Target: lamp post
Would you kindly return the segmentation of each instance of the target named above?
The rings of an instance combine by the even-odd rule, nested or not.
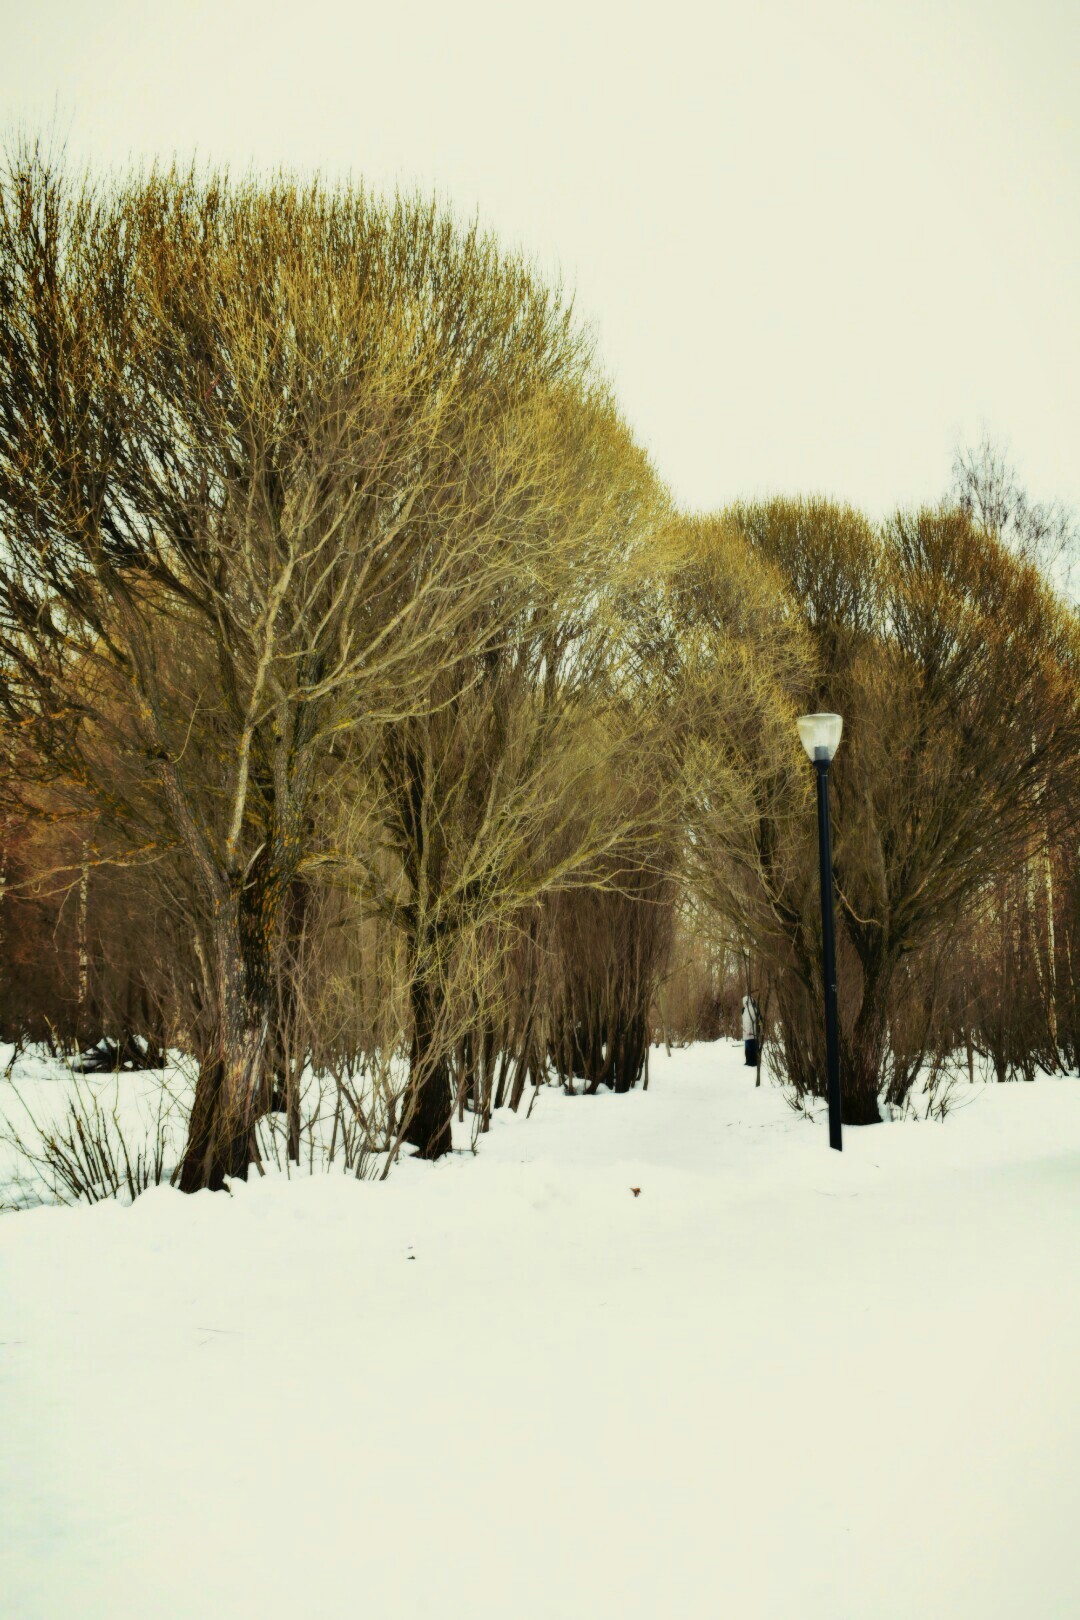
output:
[[[842,1150],[836,971],[828,771],[841,737],[843,722],[840,714],[816,713],[800,717],[797,722],[801,741],[815,769],[817,780],[818,828],[825,1004],[825,1019],[830,1148]]]

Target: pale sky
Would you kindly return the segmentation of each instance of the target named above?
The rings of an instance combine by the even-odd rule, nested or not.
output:
[[[632,427],[683,504],[704,509],[765,492],[826,491],[880,513],[897,502],[936,498],[948,483],[953,445],[989,430],[1007,445],[1032,496],[1080,504],[1080,0],[745,0],[707,5],[556,0],[526,8],[475,0],[404,0],[371,7],[362,0],[178,0],[0,0],[0,112],[6,129],[59,131],[77,158],[103,168],[146,158],[196,155],[237,169],[283,165],[435,190],[572,284]]]

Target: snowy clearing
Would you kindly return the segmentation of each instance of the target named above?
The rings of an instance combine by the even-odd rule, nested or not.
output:
[[[256,1179],[227,1196],[154,1188],[130,1206],[32,1209],[0,1218],[0,1420],[5,1438],[0,1507],[0,1613],[8,1620],[168,1620],[198,1616],[561,1617],[782,1617],[793,1619],[1072,1617],[1079,1613],[1080,1302],[1080,1083],[962,1087],[947,1120],[846,1131],[843,1156],[828,1152],[825,1122],[796,1117],[775,1088],[756,1090],[732,1042],[653,1056],[649,1092],[584,1099],[543,1092],[529,1120],[499,1115],[478,1156],[461,1151],[435,1165],[401,1162],[385,1185],[338,1176]]]

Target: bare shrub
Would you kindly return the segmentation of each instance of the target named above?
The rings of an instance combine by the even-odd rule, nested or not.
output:
[[[0,1116],[0,1136],[58,1203],[96,1203],[121,1197],[132,1201],[148,1188],[170,1179],[170,1121],[174,1104],[163,1086],[158,1092],[155,1115],[139,1136],[133,1124],[122,1125],[119,1104],[119,1076],[114,1085],[112,1107],[103,1104],[101,1090],[81,1081],[74,1070],[69,1070],[70,1084],[64,1111],[59,1119],[49,1119],[47,1109],[32,1106],[14,1082],[9,1088],[20,1106],[22,1122],[13,1121],[9,1112]],[[40,1199],[41,1194],[31,1186],[27,1188],[28,1200]]]

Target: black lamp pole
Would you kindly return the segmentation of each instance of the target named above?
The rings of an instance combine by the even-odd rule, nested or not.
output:
[[[825,1003],[825,1017],[830,1148],[842,1151],[841,1111],[833,893],[829,796],[829,757],[824,748],[815,750],[814,762],[817,778],[818,825]]]

